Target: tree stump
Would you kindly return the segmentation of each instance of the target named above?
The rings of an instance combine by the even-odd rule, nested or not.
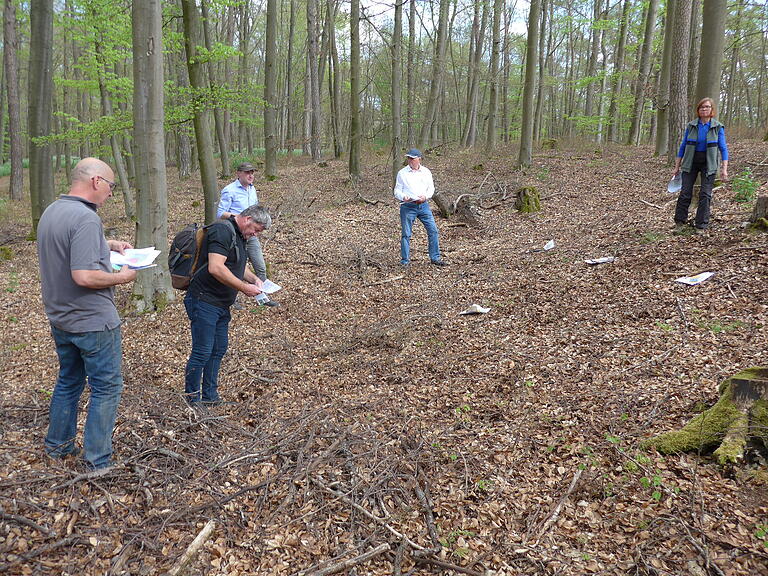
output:
[[[534,186],[526,186],[519,189],[516,194],[515,209],[521,212],[526,213],[537,212],[541,210],[540,203],[540,195]]]
[[[768,447],[768,367],[754,367],[742,371],[727,379],[719,386],[720,398],[715,405],[695,417],[679,431],[665,433],[642,442],[645,448],[654,447],[660,452],[666,454],[699,450],[708,451],[716,447],[713,454],[719,464],[723,466],[736,464],[743,459],[745,450],[750,439],[762,443],[763,447]]]
[[[477,212],[476,207],[472,199],[468,196],[461,196],[456,205],[455,215],[469,226],[474,227],[480,227],[480,224],[477,218]]]
[[[751,219],[752,224],[752,228],[768,231],[768,196],[759,196],[756,201]]]
[[[448,220],[453,213],[451,200],[444,195],[445,194],[439,192],[435,192],[432,198],[438,208],[440,215],[444,218]]]

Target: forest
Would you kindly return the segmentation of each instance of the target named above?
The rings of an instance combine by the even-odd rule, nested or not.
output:
[[[0,543],[0,574],[428,575],[768,575],[768,118],[768,2],[740,0],[520,0],[371,2],[327,0],[133,0],[4,0],[0,90]],[[98,211],[107,237],[163,250],[157,264],[114,292],[122,322],[124,386],[113,436],[114,466],[100,476],[90,472],[82,458],[50,459],[43,446],[59,363],[42,299],[36,235],[41,214],[67,187],[76,161],[94,155],[115,169],[115,193]],[[214,222],[219,195],[243,161],[258,167],[255,185],[274,222],[260,237],[270,278],[280,285],[277,309],[250,303],[234,311],[219,382],[224,404],[194,409],[184,401],[184,372],[192,341],[182,293],[171,288],[166,256],[170,239],[187,224]],[[675,194],[667,189],[683,133],[702,97],[712,98],[729,143],[729,175],[715,181],[710,226],[702,234],[674,229]],[[417,147],[438,191],[433,203],[446,268],[430,266],[424,228],[414,226],[411,266],[399,264],[400,221],[392,187],[406,150]],[[694,439],[685,445],[668,443],[681,430]],[[89,399],[81,397],[79,443]],[[692,286],[679,281],[703,273],[709,278]]]

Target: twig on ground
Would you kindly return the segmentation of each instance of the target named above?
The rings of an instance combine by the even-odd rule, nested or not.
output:
[[[434,565],[447,570],[450,570],[472,576],[483,576],[483,573],[461,566],[443,561],[435,558],[429,557],[414,556],[414,560],[418,563],[424,563]]]
[[[560,514],[565,501],[570,497],[583,473],[584,468],[578,468],[572,479],[572,480],[565,494],[561,498],[551,514],[544,522],[540,529],[538,531],[537,538],[540,538],[557,520]]]
[[[351,568],[367,561],[374,557],[390,550],[390,547],[388,543],[384,543],[371,550],[357,556],[320,569],[314,572],[308,573],[312,576],[325,576],[347,570]]]
[[[406,276],[402,275],[398,275],[393,277],[370,283],[364,285],[365,287],[369,287],[383,284],[403,279]]]
[[[183,572],[191,561],[193,560],[212,533],[215,527],[214,519],[210,519],[188,547],[182,556],[167,573],[168,576],[177,576]]]
[[[637,200],[642,203],[647,205],[661,210],[663,207],[644,200],[638,198]]]
[[[50,535],[52,534],[51,530],[23,516],[14,514],[8,514],[0,510],[0,520],[12,521],[31,528],[46,535]]]
[[[679,298],[676,298],[676,302],[678,311],[684,324],[685,330],[687,331],[689,330],[689,326],[687,318],[682,304]]]
[[[38,556],[45,555],[58,548],[81,542],[82,538],[79,536],[70,536],[62,539],[50,544],[41,547],[27,554],[19,556],[18,558],[10,562],[4,564],[0,564],[0,573],[6,572],[11,568],[22,563],[28,563],[28,561]]]

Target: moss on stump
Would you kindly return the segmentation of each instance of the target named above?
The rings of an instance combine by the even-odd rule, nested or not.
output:
[[[679,431],[665,433],[642,442],[645,448],[655,448],[665,454],[692,451],[708,451],[715,448],[713,455],[719,464],[724,466],[735,464],[742,460],[749,438],[755,439],[768,447],[768,367],[754,367],[742,371],[725,380],[720,386],[720,398],[715,405],[695,417]]]
[[[541,210],[540,199],[540,195],[536,188],[532,186],[526,186],[519,189],[516,194],[515,207],[519,212],[528,213],[537,212]]]

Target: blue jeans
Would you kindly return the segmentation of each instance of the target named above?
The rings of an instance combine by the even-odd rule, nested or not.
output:
[[[428,202],[425,202],[421,204],[411,203],[401,203],[400,208],[401,232],[401,264],[407,264],[410,260],[410,240],[412,233],[412,225],[417,217],[422,223],[426,230],[428,238],[428,248],[430,260],[434,262],[441,259],[440,255],[438,230]]]
[[[185,378],[185,391],[187,402],[192,403],[201,401],[208,402],[215,402],[220,400],[217,389],[218,385],[218,376],[221,362],[228,348],[228,326],[231,319],[229,308],[221,308],[187,295],[184,301],[186,310],[191,324],[192,348],[186,367]]]
[[[90,388],[90,398],[85,426],[83,443],[85,459],[95,469],[110,466],[112,451],[112,436],[123,385],[121,370],[122,351],[120,327],[98,332],[70,333],[51,326],[51,330],[60,364],[59,373],[51,399],[49,415],[49,426],[45,442],[47,452],[54,457],[63,457],[75,450],[74,441],[76,434],[79,400],[87,381]]]
[[[255,275],[261,280],[263,281],[267,279],[266,270],[266,265],[262,251],[262,249],[259,238],[256,235],[247,240],[246,245],[246,251],[249,259],[253,267]]]

